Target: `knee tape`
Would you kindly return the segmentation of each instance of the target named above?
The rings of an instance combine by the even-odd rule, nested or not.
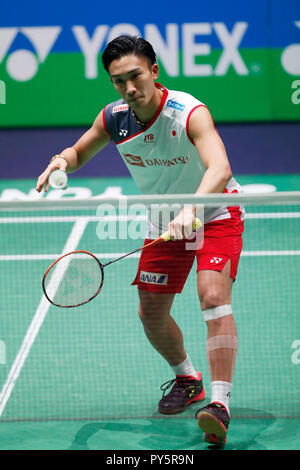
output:
[[[224,348],[231,349],[233,353],[232,359],[231,378],[232,379],[234,371],[237,353],[238,347],[238,339],[236,336],[228,335],[216,335],[218,336],[214,336],[207,339],[206,347],[208,359],[209,357],[209,353],[218,349]]]
[[[232,314],[232,309],[231,304],[227,304],[219,306],[212,308],[207,309],[203,311],[202,310],[203,317],[205,321],[217,319],[222,317],[228,315]]]
[[[226,348],[233,349],[236,353],[238,349],[238,339],[236,336],[228,335],[218,335],[216,336],[210,337],[207,341],[207,352],[209,352],[217,349]]]

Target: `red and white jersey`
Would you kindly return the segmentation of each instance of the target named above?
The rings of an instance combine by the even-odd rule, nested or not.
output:
[[[196,108],[205,105],[191,95],[184,92],[169,90],[156,83],[163,91],[163,96],[159,107],[151,122],[144,126],[136,120],[128,104],[123,100],[119,100],[106,106],[104,112],[104,123],[106,130],[116,144],[118,150],[133,178],[138,188],[142,194],[188,194],[195,193],[199,186],[206,170],[202,162],[198,152],[189,134],[189,120],[192,113]],[[225,207],[215,208],[205,211],[204,223],[231,217],[231,211]],[[241,191],[241,187],[232,177],[224,191],[229,193]],[[240,214],[243,218],[243,210]]]

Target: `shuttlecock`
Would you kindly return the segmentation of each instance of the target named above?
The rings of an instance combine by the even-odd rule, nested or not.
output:
[[[50,174],[49,179],[50,186],[54,189],[64,189],[67,187],[68,179],[66,172],[58,169],[56,170],[55,170]]]

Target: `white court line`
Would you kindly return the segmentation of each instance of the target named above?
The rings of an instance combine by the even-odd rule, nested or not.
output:
[[[72,215],[74,216],[47,216],[15,217],[0,217],[0,224],[15,223],[40,223],[75,222],[80,220],[84,220],[88,222],[93,222],[128,221],[144,221],[148,218],[144,215],[118,215],[96,216],[98,215],[90,216],[78,216]],[[300,212],[279,212],[275,213],[269,212],[263,213],[246,213],[245,216],[246,219],[263,219],[300,218]]]
[[[50,216],[12,217],[0,217],[0,224],[13,223],[46,223],[69,222],[75,222],[81,220],[89,222],[94,222],[127,221],[137,221],[135,220],[143,221],[148,219],[145,215],[119,215],[97,216],[98,215],[90,216],[74,216]],[[300,212],[299,215],[300,218]]]
[[[241,256],[289,256],[300,255],[300,250],[262,250],[258,251],[242,251]]]
[[[260,213],[247,213],[246,211],[245,218],[248,219],[269,219],[288,218],[300,218],[300,212],[280,212],[274,213],[270,212]]]
[[[5,383],[0,393],[0,417],[2,416],[3,412],[15,385],[17,379],[38,333],[49,309],[50,304],[43,294],[24,339],[10,370]],[[75,223],[63,249],[63,253],[75,250],[83,234],[87,224],[87,222],[82,220]],[[64,273],[62,272],[59,276],[61,281]],[[56,276],[52,276],[50,284],[55,277]],[[56,287],[59,286],[57,282]]]
[[[0,255],[0,261],[21,261],[44,260],[51,260],[53,261],[58,258],[62,254],[35,254],[21,255],[17,254],[15,255]],[[100,259],[105,259],[116,258],[124,255],[127,253],[123,252],[125,253],[93,253],[94,255]],[[137,253],[130,256],[136,258],[140,256],[140,255],[141,254]],[[72,251],[74,250],[69,250]],[[66,253],[68,252],[63,252]]]
[[[46,260],[53,261],[58,258],[62,254],[35,254],[21,255],[18,254],[14,255],[0,255],[0,261],[25,261]],[[296,256],[300,255],[300,250],[255,250],[251,251],[242,251],[241,256]],[[120,257],[125,255],[125,252],[121,252],[119,253],[92,253],[99,259],[112,259]],[[136,253],[129,256],[127,260],[131,258],[139,258],[141,253]],[[66,253],[66,251],[63,252]]]

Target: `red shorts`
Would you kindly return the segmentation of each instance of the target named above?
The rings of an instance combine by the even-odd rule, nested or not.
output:
[[[197,250],[186,250],[186,240],[180,240],[161,243],[142,251],[136,277],[132,284],[137,285],[139,289],[155,292],[168,293],[181,293],[196,256],[197,260],[197,272],[201,270],[207,270],[222,271],[227,261],[230,260],[230,276],[234,281],[236,278],[238,264],[242,248],[242,234],[244,229],[244,225],[240,218],[233,218],[207,223],[204,227],[204,242],[201,248]],[[145,245],[152,240],[145,239]]]

